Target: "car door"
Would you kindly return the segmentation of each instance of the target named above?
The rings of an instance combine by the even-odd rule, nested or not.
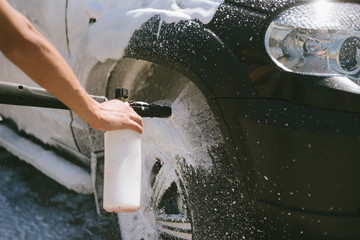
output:
[[[4,105],[0,105],[0,115],[5,119],[9,119],[14,122],[19,130],[38,139],[45,144],[72,151],[77,151],[76,145],[74,141],[71,129],[72,113],[66,110],[57,110],[42,108]],[[66,22],[66,16],[67,0],[59,0],[55,1],[47,0],[9,0],[9,3],[30,20],[37,30],[47,38],[55,46],[65,59],[69,62],[71,58],[70,57],[67,45]],[[0,51],[0,81],[10,82],[22,84],[29,86],[40,87],[35,83],[20,70],[5,58]]]

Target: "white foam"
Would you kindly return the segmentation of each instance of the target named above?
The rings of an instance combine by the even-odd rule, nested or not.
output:
[[[172,116],[168,118],[144,118],[144,132],[142,138],[144,145],[153,145],[161,148],[161,152],[165,157],[163,158],[175,161],[179,156],[188,164],[195,168],[200,168],[209,172],[212,170],[212,161],[209,152],[223,143],[223,139],[219,129],[218,124],[211,112],[206,100],[193,83],[189,83],[180,95],[171,106],[172,110]],[[160,159],[163,157],[155,156],[158,152],[154,152],[155,155],[151,157]],[[144,156],[149,156],[153,153],[144,153]],[[174,163],[173,169],[177,168]]]
[[[104,2],[99,0],[93,2],[87,6],[86,13],[89,17],[98,19],[95,23],[91,26],[88,33],[88,45],[89,53],[102,62],[108,59],[121,59],[123,52],[135,30],[139,28],[145,22],[155,15],[159,15],[161,19],[167,23],[177,22],[183,20],[197,19],[206,24],[210,22],[222,0],[142,0],[124,1],[112,0]]]
[[[157,230],[159,226],[156,218],[159,202],[167,189],[174,183],[184,182],[181,175],[183,164],[190,166],[196,171],[201,170],[206,173],[210,174],[213,169],[212,150],[223,144],[224,140],[220,132],[218,124],[211,112],[206,99],[200,92],[194,83],[189,83],[172,105],[172,116],[168,118],[144,118],[144,131],[142,137],[142,152],[143,160],[141,209],[132,213],[122,213],[118,215],[123,240],[128,240],[144,238],[145,239],[157,239]],[[149,181],[154,175],[153,167],[156,161],[160,161],[162,166],[157,175],[152,186]],[[183,222],[186,226],[186,215],[178,214],[171,215],[177,223]],[[186,239],[190,239],[190,235],[185,235]]]

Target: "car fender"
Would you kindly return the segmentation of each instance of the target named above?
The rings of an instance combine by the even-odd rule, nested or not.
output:
[[[150,61],[180,72],[194,81],[208,98],[239,97],[255,97],[256,94],[243,68],[226,44],[202,24],[196,21],[183,21],[168,24],[162,21],[159,17],[155,16],[141,26],[142,27],[134,33],[125,52],[124,57],[128,57]]]

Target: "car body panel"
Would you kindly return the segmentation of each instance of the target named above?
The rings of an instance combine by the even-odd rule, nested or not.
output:
[[[202,89],[207,97],[254,97],[255,93],[244,71],[228,47],[221,42],[214,34],[201,24],[196,22],[186,22],[175,24],[163,24],[158,38],[157,34],[159,18],[154,18],[149,21],[139,30],[135,32],[124,55],[135,58],[150,58],[154,59],[158,58],[162,65],[166,65],[170,68],[183,68],[183,72],[189,72],[198,76],[207,85],[207,90],[203,88]],[[198,52],[201,52],[202,57],[200,60]]]
[[[19,130],[36,137],[45,143],[60,149],[64,147],[77,152],[77,148],[73,138],[70,126],[72,119],[69,111],[40,108],[33,108],[18,106],[13,106],[1,105],[1,115],[5,118],[9,118],[16,123]],[[66,60],[68,55],[67,51],[65,23],[65,13],[66,1],[37,1],[8,1],[13,5],[33,22],[37,29],[54,44]],[[0,81],[10,82],[39,87],[36,83],[35,83],[20,70],[10,62],[1,54],[0,74]],[[53,20],[55,17],[56,21]]]
[[[79,46],[83,40],[89,28],[89,21],[90,17],[87,14],[88,5],[94,1],[86,0],[80,2],[75,0],[68,0],[67,17],[67,25],[68,31],[69,47],[71,54],[75,56],[79,54],[78,52]]]
[[[39,32],[45,36],[50,42],[54,44],[60,53],[64,56],[68,55],[67,41],[66,30],[66,8],[67,0],[52,1],[50,0],[30,0],[26,1],[18,0],[9,0],[9,3],[13,5],[20,12],[29,19]]]
[[[280,206],[276,206],[266,203],[256,201],[252,203],[252,208],[249,210],[255,215],[257,220],[256,224],[262,232],[261,237],[256,239],[307,239],[311,240],[316,239],[320,239],[355,240],[359,239],[360,231],[358,227],[360,223],[360,218],[352,216],[332,215],[326,215],[304,211],[298,211],[291,209],[285,209]]]
[[[356,114],[326,111],[309,107],[296,106],[285,102],[270,100],[217,100],[228,123],[237,146],[243,169],[247,176],[250,195],[257,199],[288,207],[294,209],[331,214],[349,215],[356,216],[358,212],[360,193],[356,184],[360,179],[357,171],[359,164],[357,157],[360,153],[359,145],[360,135],[358,131],[360,122],[360,116]]]
[[[76,146],[74,142],[70,126],[72,120],[70,112],[65,110],[58,110],[42,108],[34,108],[30,107],[1,105],[1,115],[3,118],[12,119],[16,124],[18,129],[41,140],[42,142],[53,146],[57,148],[63,146],[77,150]],[[39,87],[30,79],[11,63],[1,54],[0,59],[2,63],[0,66],[0,81],[7,81],[25,85]]]

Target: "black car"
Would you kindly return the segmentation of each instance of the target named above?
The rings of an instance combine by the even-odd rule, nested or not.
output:
[[[88,72],[82,75],[86,80],[85,86],[91,94],[113,98],[114,88],[125,85],[129,90],[131,99],[171,106],[173,115],[167,119],[153,118],[144,119],[143,153],[143,207],[135,213],[120,213],[119,218],[123,239],[360,239],[360,173],[358,175],[360,148],[360,4],[352,1],[253,0],[225,0],[209,23],[203,24],[197,19],[164,24],[158,15],[145,22],[133,35],[122,59],[94,63]],[[103,158],[102,135],[92,130],[74,115],[70,124],[78,150],[69,150],[60,144],[48,144],[66,153],[64,159],[72,158],[75,165],[94,163],[92,175],[97,181],[94,187],[97,199],[101,203],[101,162]],[[12,119],[11,114],[5,114],[0,111],[5,120]],[[97,24],[97,19],[90,19],[89,24]]]

